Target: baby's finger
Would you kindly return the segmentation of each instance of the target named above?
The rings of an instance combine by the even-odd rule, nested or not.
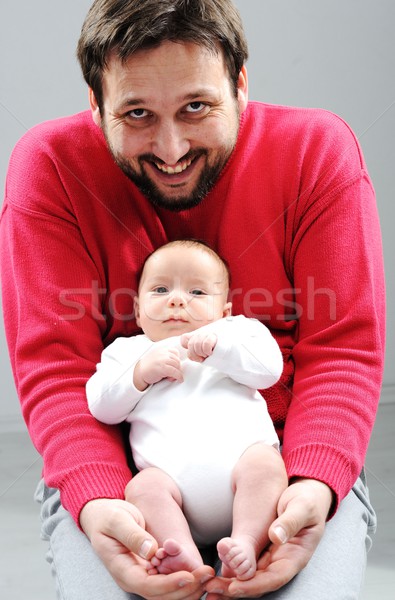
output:
[[[211,355],[212,354],[215,347],[217,340],[217,336],[213,333],[209,333],[211,334],[206,335],[202,342],[201,355],[206,357]]]
[[[182,369],[176,366],[168,365],[166,369],[166,372],[165,377],[171,381],[176,381],[181,382],[184,380],[183,377]]]
[[[194,335],[194,332],[188,332],[190,333],[185,333],[181,335],[180,339],[180,343],[183,348],[188,349],[188,346],[190,338]]]
[[[202,352],[201,343],[197,341],[193,343],[191,341],[188,346],[188,350],[187,355],[190,360],[197,362],[201,362],[204,360],[205,356],[202,355]]]

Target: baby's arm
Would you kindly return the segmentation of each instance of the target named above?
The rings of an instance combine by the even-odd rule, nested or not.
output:
[[[227,374],[236,381],[253,389],[265,389],[271,387],[280,379],[283,369],[283,357],[278,344],[267,327],[257,320],[239,315],[231,318],[222,319],[223,330],[218,336],[218,341],[216,352],[208,359],[208,363]]]
[[[149,386],[166,377],[178,381],[182,380],[178,351],[158,347],[144,336],[137,336],[133,338],[118,338],[103,351],[100,362],[97,366],[96,373],[87,381],[86,390],[89,408],[93,416],[100,421],[109,424],[115,424],[126,420]]]
[[[249,319],[240,315],[233,317],[226,317],[203,327],[190,334],[185,334],[181,339],[181,344],[188,349],[188,357],[193,360],[205,360],[211,366],[226,374],[234,380],[253,389],[265,389],[275,384],[281,376],[283,365],[282,354],[276,341],[266,326],[254,319]]]
[[[166,378],[172,381],[183,381],[179,351],[175,348],[155,348],[142,357],[137,363],[134,368],[133,381],[135,387],[140,391],[144,391],[148,386],[158,382]]]

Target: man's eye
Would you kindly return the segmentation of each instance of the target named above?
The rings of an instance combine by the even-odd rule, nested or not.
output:
[[[186,111],[192,113],[200,112],[201,111],[205,108],[205,104],[199,101],[194,101],[196,102],[192,102],[186,106]]]
[[[164,286],[157,286],[153,291],[158,294],[164,294],[168,292],[168,289]]]
[[[128,113],[130,117],[137,119],[141,119],[147,116],[148,114],[148,113],[145,109],[141,108],[136,108]]]

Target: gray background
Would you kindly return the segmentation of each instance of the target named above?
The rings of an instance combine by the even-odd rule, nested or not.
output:
[[[395,298],[394,252],[395,126],[395,54],[394,50],[395,20],[395,2],[391,0],[236,0],[245,24],[251,55],[248,65],[251,99],[283,104],[322,107],[337,113],[351,125],[360,140],[376,191],[382,226],[387,277],[388,305],[387,364],[382,402],[395,400],[394,343],[395,320],[393,306]],[[13,146],[25,130],[42,121],[88,108],[87,93],[75,56],[75,47],[81,24],[92,0],[42,0],[13,2],[0,0],[0,185],[3,190],[8,159]],[[0,406],[0,429],[11,430],[22,426],[3,333],[1,328],[0,349],[2,399]]]

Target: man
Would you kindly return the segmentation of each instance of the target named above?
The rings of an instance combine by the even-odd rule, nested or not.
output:
[[[64,598],[131,598],[198,599],[207,590],[209,600],[225,597],[258,597],[270,591],[273,598],[358,598],[372,514],[360,475],[379,397],[384,353],[384,288],[379,225],[372,187],[355,137],[339,118],[325,112],[248,103],[247,48],[239,17],[230,0],[97,0],[87,16],[77,51],[90,92],[91,112],[36,127],[21,140],[11,159],[2,219],[2,277],[6,328],[16,383],[30,433],[44,460],[44,479],[38,492],[43,503],[44,534],[48,537],[58,582]],[[114,338],[138,333],[132,307],[138,272],[146,255],[161,244],[180,237],[202,237],[226,258],[232,272],[233,311],[265,321],[282,348],[285,369],[281,382],[266,393],[269,410],[281,439],[290,484],[278,503],[278,515],[269,532],[272,544],[259,561],[256,577],[244,583],[214,576],[213,568],[206,565],[193,572],[148,576],[138,556],[150,558],[157,548],[137,509],[123,500],[130,472],[119,430],[96,423],[87,410],[84,388],[103,350]],[[87,537],[106,568],[96,561]]]

